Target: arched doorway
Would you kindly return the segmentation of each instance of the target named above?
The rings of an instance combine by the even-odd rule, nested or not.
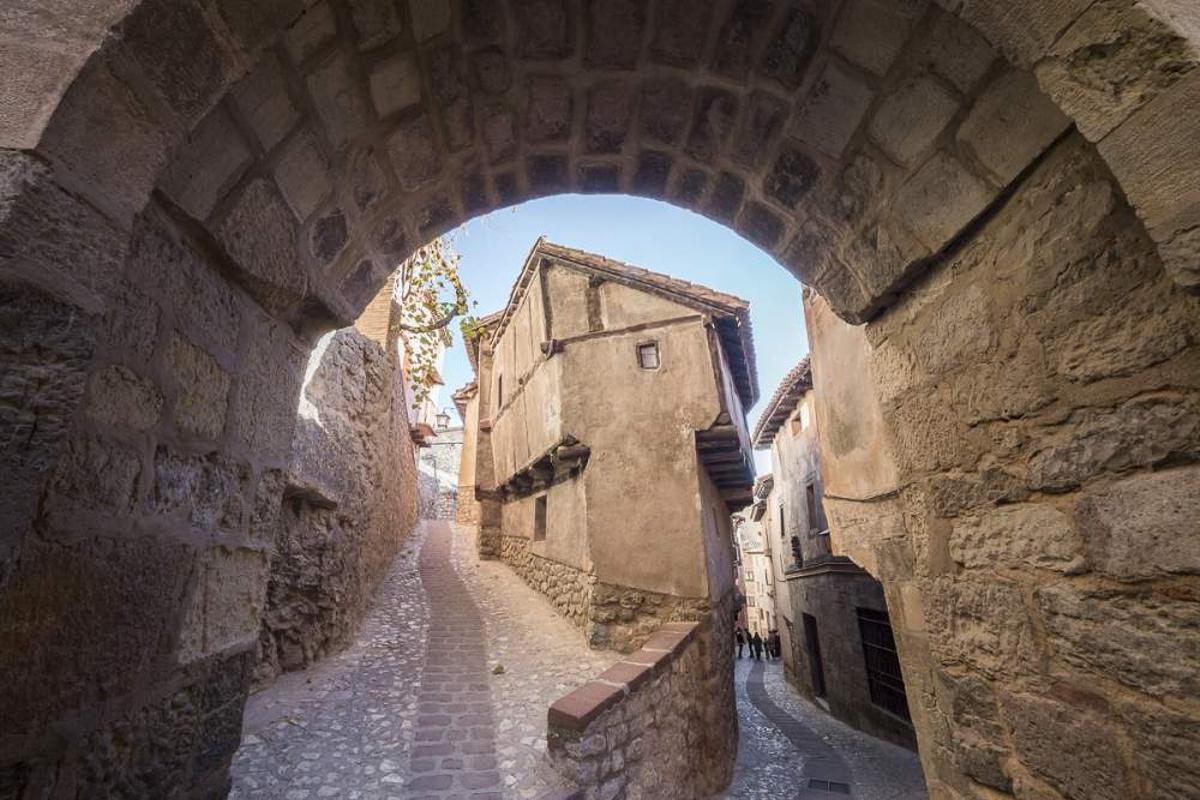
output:
[[[351,321],[399,257],[463,219],[534,196],[567,191],[626,192],[664,198],[722,221],[777,255],[844,320],[866,324],[874,397],[897,463],[892,476],[845,489],[831,523],[844,548],[870,552],[900,619],[900,651],[921,702],[914,712],[934,796],[986,791],[1077,797],[1195,793],[1193,746],[1197,547],[1193,524],[1197,436],[1196,222],[1200,176],[1193,125],[1200,88],[1191,18],[1181,3],[967,3],[955,12],[910,0],[853,0],[840,4],[633,2],[275,2],[148,0],[83,14],[21,6],[11,15],[15,110],[4,122],[2,241],[9,396],[0,605],[5,622],[0,703],[15,724],[3,748],[6,782],[35,787],[126,781],[151,760],[156,785],[220,787],[263,565],[254,530],[284,456],[305,349],[315,333]]]

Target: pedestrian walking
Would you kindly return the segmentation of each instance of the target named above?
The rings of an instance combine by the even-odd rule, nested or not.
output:
[[[750,641],[751,655],[756,660],[760,660],[762,656],[763,644],[763,640],[756,630],[752,635]]]
[[[745,645],[746,639],[743,629],[739,627],[735,629],[735,638],[737,649],[737,658],[740,659],[743,657],[743,649]]]

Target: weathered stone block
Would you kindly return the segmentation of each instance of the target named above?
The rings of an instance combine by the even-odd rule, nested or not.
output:
[[[462,4],[462,26],[465,39],[472,44],[490,44],[502,41],[507,28],[505,15],[503,7],[489,0],[465,0]]]
[[[12,151],[1,151],[0,156],[0,246],[10,273],[24,273],[36,278],[38,285],[54,287],[58,294],[94,312],[100,312],[106,304],[104,300],[114,289],[120,276],[127,245],[127,235],[89,205],[58,187],[49,166],[30,156]]]
[[[1069,516],[1050,504],[1021,504],[980,509],[972,516],[962,516],[955,520],[949,540],[949,556],[958,564],[969,569],[990,569],[996,567],[1019,569],[1030,567],[1062,571],[1081,553],[1081,541]]]
[[[161,180],[162,189],[182,208],[197,220],[205,220],[228,188],[252,161],[252,155],[226,113],[221,109],[216,109],[192,132],[182,150],[167,167]]]
[[[971,0],[959,6],[959,13],[966,22],[974,26],[991,42],[997,45],[1001,51],[1019,66],[1028,67],[1040,59],[1064,30],[1091,4],[1093,0],[1056,0],[1049,2],[1042,0],[1015,0],[1000,4],[979,0]]]
[[[979,98],[956,136],[992,174],[1001,185],[1007,184],[1062,133],[1070,124],[1070,120],[1040,91],[1034,78],[1026,72],[1010,71],[994,81]]]
[[[215,454],[203,456],[179,454],[160,445],[155,455],[154,478],[149,504],[151,512],[162,515],[180,516],[202,530],[239,531],[243,524],[245,507],[249,501],[250,470],[243,465],[226,460]]]
[[[518,136],[516,114],[507,106],[496,104],[486,108],[481,112],[482,126],[481,133],[492,163],[497,163],[508,159],[515,155]]]
[[[645,18],[646,5],[638,0],[587,0],[587,32],[584,50],[584,63],[590,67],[605,69],[630,69],[635,65],[641,48]]]
[[[365,50],[377,47],[393,39],[403,31],[403,23],[398,12],[396,3],[386,0],[351,0],[349,4],[352,23],[357,33],[359,49]]]
[[[967,665],[989,678],[1027,674],[1036,668],[1033,627],[1030,612],[1026,607],[1021,586],[996,579],[971,580],[959,577],[938,579],[927,582],[925,617],[934,655],[944,665]]]
[[[345,245],[349,238],[348,224],[344,213],[339,208],[334,207],[316,219],[309,233],[309,244],[312,255],[320,264],[329,265]]]
[[[210,29],[200,8],[179,0],[138,5],[122,25],[122,49],[128,52],[137,63],[141,72],[187,125],[204,115],[219,98],[233,78],[240,73],[240,65],[231,47]]]
[[[279,310],[302,297],[306,289],[307,279],[300,267],[296,245],[296,225],[292,214],[269,181],[259,178],[244,187],[229,212],[217,227],[216,234],[228,253],[243,271],[238,276],[253,297],[268,310]]]
[[[766,29],[770,21],[772,8],[768,0],[736,0],[718,32],[712,63],[712,71],[737,79],[744,78],[748,74],[756,44],[766,35]]]
[[[1071,797],[1085,797],[1100,800],[1117,800],[1130,796],[1129,778],[1114,731],[1104,723],[1103,718],[1085,705],[1029,695],[1010,694],[1001,699],[1005,714],[1013,731],[1013,741],[1018,756],[1022,762]],[[1063,742],[1071,742],[1071,758],[1060,757]]]
[[[562,0],[515,0],[510,5],[517,31],[518,52],[521,57],[532,59],[559,59],[570,55],[574,48],[574,21],[571,14],[572,5]]]
[[[527,88],[526,134],[528,141],[535,143],[566,140],[570,132],[572,109],[571,87],[562,78],[554,76],[531,76],[528,81]]]
[[[1088,491],[1076,506],[1075,512],[1086,547],[1088,567],[1121,580],[1137,580],[1173,574],[1200,574],[1200,540],[1195,531],[1195,502],[1200,496],[1200,471],[1192,466],[1159,472],[1137,475],[1096,490]]]
[[[421,101],[421,79],[414,52],[404,52],[376,64],[370,75],[370,93],[378,115],[381,119]]]
[[[632,87],[626,82],[605,82],[595,86],[589,91],[585,132],[585,139],[588,152],[595,153],[612,153],[619,152],[625,140],[632,113],[633,97]]]
[[[745,205],[738,220],[737,227],[738,232],[760,247],[768,251],[778,243],[783,233],[784,223],[772,210],[765,205],[757,202],[750,202]]]
[[[804,101],[794,126],[794,133],[799,139],[836,158],[840,157],[863,118],[873,98],[873,92],[869,86],[834,63],[830,61]]]
[[[936,252],[988,206],[995,193],[987,184],[971,173],[957,160],[945,153],[937,153],[899,189],[895,205],[913,233],[931,252]]]
[[[764,180],[763,189],[766,194],[788,209],[794,209],[800,201],[814,186],[820,175],[818,166],[801,148],[790,142],[784,144],[776,160]]]
[[[487,48],[474,53],[470,57],[471,74],[474,86],[488,94],[498,95],[507,92],[512,82],[512,74],[507,55],[498,48]]]
[[[1087,410],[1074,413],[1050,441],[1034,452],[1030,460],[1029,479],[1031,487],[1045,491],[1064,491],[1078,486],[1102,471],[1121,472],[1132,468],[1152,466],[1183,455],[1192,459],[1200,448],[1200,417],[1189,406],[1146,399],[1132,402],[1113,410]]]
[[[801,83],[817,47],[819,36],[819,24],[806,8],[796,7],[789,11],[782,26],[768,45],[760,67],[760,73],[777,80],[789,89],[797,89]]]
[[[984,37],[975,29],[951,13],[937,13],[928,33],[920,37],[916,63],[928,71],[933,72],[948,80],[964,95],[970,95],[996,57],[995,52]]]
[[[1115,680],[1140,692],[1159,697],[1193,696],[1200,686],[1200,676],[1193,667],[1200,654],[1200,604],[1175,598],[1149,589],[1125,591],[1083,588],[1067,583],[1057,583],[1038,588],[1035,599],[1056,655],[1074,668]]]
[[[1130,703],[1117,709],[1124,726],[1125,734],[1133,742],[1130,749],[1132,764],[1141,774],[1152,779],[1155,791],[1168,800],[1183,800],[1200,795],[1200,775],[1195,768],[1200,762],[1200,741],[1193,735],[1200,721],[1191,713],[1176,711],[1166,706]]]
[[[314,68],[307,77],[306,83],[317,112],[333,144],[339,146],[363,132],[370,120],[370,116],[347,55],[339,51],[335,51]]]
[[[654,28],[655,32],[650,47],[651,56],[655,61],[680,67],[694,66],[702,56],[713,8],[710,4],[696,4],[688,0],[664,0],[658,4]]]
[[[286,90],[278,61],[272,57],[266,57],[252,73],[241,81],[232,91],[233,103],[253,130],[264,150],[270,151],[283,138],[300,118]]]
[[[645,81],[642,86],[639,128],[643,137],[650,141],[670,145],[677,143],[682,135],[687,124],[691,108],[691,90],[685,82],[676,78],[664,78]]]
[[[142,208],[166,158],[170,141],[169,126],[155,117],[134,92],[112,73],[103,59],[95,59],[84,68],[68,89],[42,139],[40,151],[71,172],[79,184],[102,194],[90,198],[101,208],[110,208],[126,221]],[[104,131],[103,142],[97,142],[96,131]]]
[[[388,137],[387,143],[388,153],[400,184],[406,190],[413,190],[433,179],[439,172],[441,163],[428,116],[422,115],[400,122]]]
[[[106,426],[128,427],[134,430],[149,430],[157,424],[163,407],[163,398],[155,385],[124,366],[111,366],[94,373],[88,392],[89,398],[87,412],[92,419]]]
[[[565,155],[551,154],[537,154],[527,157],[527,168],[528,186],[531,193],[542,195],[565,191],[568,186],[568,160]]]
[[[734,141],[733,156],[738,162],[755,169],[770,151],[790,112],[790,104],[782,99],[762,91],[754,91],[751,95],[743,120]]]
[[[233,404],[237,436],[249,452],[255,452],[265,459],[282,459],[286,456],[295,423],[297,402],[307,354],[285,325],[272,321],[264,321],[249,339],[250,345],[238,377]]]
[[[246,4],[233,0],[220,0],[219,5],[220,11],[230,28],[248,50],[253,53],[268,44],[277,34],[297,17],[303,9],[302,0],[265,0],[251,4]]]
[[[617,164],[597,163],[595,164],[582,164],[577,167],[579,189],[586,193],[618,193],[620,189],[620,169]]]
[[[684,149],[690,156],[703,163],[709,163],[716,159],[732,131],[738,111],[738,100],[734,94],[722,88],[704,87],[697,91],[692,116],[692,124]]]
[[[839,13],[839,21],[831,39],[831,47],[852,62],[878,75],[886,74],[908,36],[913,22],[898,3],[875,0],[853,0]]]
[[[897,163],[907,166],[914,166],[921,156],[930,150],[959,107],[958,99],[937,80],[927,75],[918,75],[899,86],[881,102],[868,127],[872,139]]]
[[[418,41],[425,41],[442,34],[449,30],[451,21],[451,3],[447,0],[410,0],[409,7],[413,22],[414,34]]]
[[[274,170],[275,181],[299,221],[305,221],[332,191],[327,162],[312,136],[306,131],[302,131],[291,139],[284,148]]]
[[[137,497],[142,467],[138,453],[127,444],[101,437],[78,434],[69,439],[57,465],[51,485],[52,500],[48,504],[56,510],[98,511],[126,515],[132,511]]]
[[[705,170],[695,167],[691,167],[680,172],[670,188],[670,198],[681,205],[690,206],[698,205],[709,185],[709,175]]]
[[[720,221],[731,222],[736,215],[745,193],[745,183],[739,176],[728,172],[722,172],[717,177],[704,209],[706,214]]]
[[[211,355],[176,333],[171,338],[166,351],[167,365],[178,389],[173,411],[174,423],[188,433],[210,440],[219,438],[223,430],[231,381],[229,374],[220,367]]]
[[[320,2],[310,8],[297,20],[287,32],[286,39],[287,48],[295,62],[300,64],[323,49],[335,39],[337,33],[332,8],[328,2]]]

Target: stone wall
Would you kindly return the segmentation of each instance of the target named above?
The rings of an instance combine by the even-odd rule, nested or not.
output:
[[[551,706],[548,716],[548,750],[551,763],[562,776],[579,787],[587,799],[662,800],[687,800],[714,795],[731,781],[738,736],[732,677],[732,611],[725,602],[719,611],[702,622],[668,623],[652,635],[642,648]]]
[[[1183,293],[1165,272],[1152,243],[1090,146],[1073,134],[1055,146],[1003,205],[898,304],[865,328],[872,381],[860,387],[879,404],[897,482],[869,484],[829,478],[826,502],[837,546],[884,581],[931,793],[935,797],[1015,796],[1043,800],[1141,797],[1180,800],[1200,795],[1200,752],[1194,732],[1200,725],[1195,664],[1200,656],[1200,538],[1196,527],[1200,446],[1200,299]],[[865,451],[856,422],[834,401],[820,420],[824,463]],[[819,330],[813,340],[816,389],[867,378],[835,354],[823,368]]]
[[[685,598],[597,582],[594,575],[533,553],[526,537],[501,535],[499,539],[500,559],[510,566],[525,582],[548,598],[558,611],[574,624],[584,629],[590,646],[626,652],[635,650],[666,622],[703,620],[712,611],[712,603],[700,598]]]
[[[403,380],[394,356],[351,327],[332,335],[303,393],[316,414],[301,414],[293,441],[293,464],[287,478],[272,559],[265,614],[260,639],[260,661],[256,676],[260,683],[271,680],[278,672],[302,668],[343,645],[356,628],[404,538],[410,533],[416,517],[414,450],[404,407]]]
[[[464,440],[464,432],[462,428],[435,429],[435,436],[418,451],[421,493],[421,517],[435,519],[456,519],[457,497],[460,490],[458,483]]]

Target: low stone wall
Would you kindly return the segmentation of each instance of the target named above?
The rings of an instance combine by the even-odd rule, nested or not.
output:
[[[293,442],[293,462],[285,482],[275,538],[255,681],[260,687],[282,672],[302,668],[342,646],[353,633],[401,544],[411,531],[417,516],[416,468],[406,413],[400,369],[380,346],[352,328],[334,334],[304,392],[311,409],[299,417]]]
[[[549,599],[559,613],[581,628],[587,626],[593,591],[594,576],[569,565],[539,556],[531,551],[528,538],[513,536],[500,536],[500,559],[512,569],[528,584]]]
[[[588,612],[588,639],[592,646],[626,652],[636,650],[654,632],[668,622],[699,621],[707,618],[712,611],[712,604],[705,598],[687,598],[605,583],[595,583]]]
[[[548,752],[551,763],[563,777],[577,785],[583,798],[611,800],[692,800],[713,795],[725,787],[731,780],[737,741],[737,723],[732,691],[732,652],[724,637],[733,620],[723,609],[703,622],[669,622],[649,637],[642,648],[575,691],[555,702],[548,711]]]

